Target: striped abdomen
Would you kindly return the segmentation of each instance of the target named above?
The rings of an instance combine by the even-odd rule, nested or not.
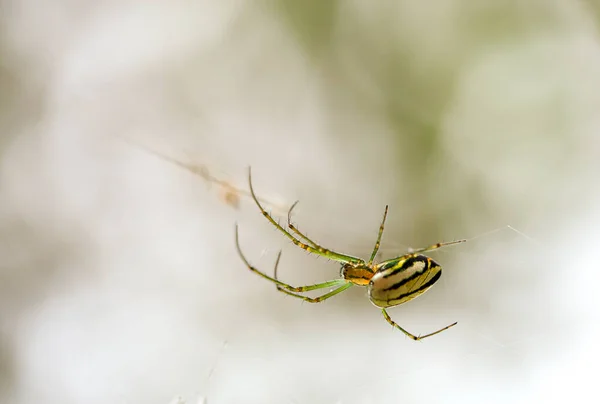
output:
[[[369,297],[374,305],[384,308],[399,305],[416,297],[423,293],[433,285],[441,276],[441,266],[430,258],[422,255],[409,255],[380,263],[376,268],[376,272],[370,281],[368,287]]]

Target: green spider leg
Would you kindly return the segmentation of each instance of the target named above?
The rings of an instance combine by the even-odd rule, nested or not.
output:
[[[291,215],[292,211],[299,201],[295,201],[291,206],[288,211],[287,224],[291,231],[297,235],[299,239],[302,239],[308,243],[312,247],[317,249],[322,248],[315,242],[299,230],[291,221]],[[361,259],[350,256],[346,256],[353,258],[359,262],[364,263]]]
[[[317,247],[317,244],[306,236],[301,232],[298,229],[291,221],[291,215],[292,211],[299,201],[295,201],[291,206],[288,212],[287,220],[287,224],[291,231],[296,234],[299,238],[304,240],[310,245],[313,247]]]
[[[465,239],[460,239],[462,240],[458,240],[449,242],[437,243],[424,248],[413,250],[410,251],[410,254],[416,254],[430,251],[438,249],[445,246],[457,244],[462,243],[468,241]]]
[[[373,252],[372,253],[367,265],[370,267],[380,247],[380,243],[384,229],[384,225],[387,217],[388,209],[388,205],[386,205],[384,213],[383,219],[380,226],[378,235]]]
[[[337,280],[344,283],[340,286],[323,295],[313,298],[305,296],[295,293],[289,291],[277,285],[277,289],[281,292],[286,294],[303,300],[312,303],[319,303],[346,290],[352,286],[352,283],[341,280]]]
[[[399,258],[406,258],[422,253],[438,249],[445,246],[457,244],[462,243],[468,241],[465,239],[458,240],[449,242],[438,243],[431,245],[427,247],[414,250],[411,249],[408,253],[400,257],[394,258],[378,263],[376,267],[381,267],[391,262],[398,261]]]
[[[352,286],[352,283],[348,282],[342,278],[338,280],[330,281],[331,282],[338,282],[341,286],[338,287],[323,295],[313,298],[294,293],[291,292],[276,284],[277,289],[281,292],[295,297],[311,303],[318,303],[323,301],[344,291]],[[277,272],[280,256],[279,254],[276,261],[274,271],[274,279],[278,280]]]
[[[242,251],[239,243],[238,228],[236,223],[235,233],[236,239],[236,245],[238,253],[248,268],[263,278],[276,284],[278,288],[282,288],[286,292],[305,292],[340,285],[347,282],[343,279],[339,279],[321,283],[299,287],[295,287],[280,281],[268,275],[254,267],[250,263],[246,258]],[[276,261],[275,272],[281,256],[281,252],[280,250]],[[332,296],[336,293],[329,295],[328,297]]]
[[[416,341],[435,335],[456,325],[456,322],[438,330],[434,332],[421,336],[416,336],[407,331],[401,327],[395,322],[391,318],[385,309],[382,309],[383,316],[389,324],[401,331],[410,338]]]
[[[343,263],[347,263],[364,264],[364,261],[358,258],[338,253],[327,249],[311,241],[312,245],[305,244],[299,240],[286,230],[263,208],[255,194],[252,184],[251,175],[251,169],[249,166],[248,175],[249,185],[251,194],[254,201],[259,208],[264,217],[273,225],[294,243],[294,244],[310,253],[316,254],[335,261]],[[304,239],[309,240],[306,236],[302,235]]]

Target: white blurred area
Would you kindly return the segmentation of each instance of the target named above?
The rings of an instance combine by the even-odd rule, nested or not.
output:
[[[597,402],[600,324],[598,310],[600,201],[597,182],[600,171],[600,6],[582,1],[398,2],[99,1],[0,0],[0,402],[5,403],[340,403],[468,403]],[[416,343],[390,327],[358,287],[316,306],[288,297],[246,269],[234,249],[234,223],[239,222],[241,247],[254,265],[270,273],[278,250],[284,248],[279,277],[299,286],[337,278],[339,265],[298,251],[265,221],[247,197],[246,169],[251,164],[256,191],[284,222],[287,206],[299,199],[293,221],[326,247],[369,258],[385,204],[391,205],[380,257],[384,260],[436,241],[469,238],[469,243],[430,253],[444,268],[444,276],[425,296],[389,311],[398,323],[415,334],[425,334],[458,320],[457,327]],[[197,176],[149,152],[145,147],[202,168]],[[206,179],[206,174],[232,185],[228,188]]]

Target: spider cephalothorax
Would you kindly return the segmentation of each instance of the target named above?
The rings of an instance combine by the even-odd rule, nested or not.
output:
[[[368,285],[375,273],[373,268],[363,263],[359,264],[347,263],[342,265],[340,273],[340,276],[344,279],[356,285],[363,286]]]

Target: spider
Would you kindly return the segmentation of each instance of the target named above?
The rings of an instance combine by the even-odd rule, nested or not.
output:
[[[239,244],[238,227],[236,223],[235,230],[236,246],[238,253],[248,269],[275,284],[278,291],[311,303],[318,303],[345,291],[354,285],[367,287],[368,296],[372,303],[382,310],[382,314],[387,322],[415,341],[435,335],[456,325],[457,321],[430,334],[415,336],[392,320],[386,309],[409,301],[426,292],[441,276],[441,266],[429,257],[421,254],[445,246],[466,242],[466,239],[434,244],[424,248],[417,249],[398,257],[377,263],[374,260],[379,249],[388,210],[386,206],[373,251],[367,263],[362,259],[330,250],[323,247],[303,234],[291,221],[291,214],[298,201],[291,206],[288,212],[287,225],[290,231],[282,227],[263,207],[256,196],[252,184],[251,169],[248,168],[248,179],[251,196],[265,218],[297,246],[309,252],[341,263],[340,279],[304,286],[292,286],[279,280],[277,276],[277,270],[281,254],[280,250],[277,256],[272,277],[252,266],[243,253]],[[327,288],[334,288],[323,295],[313,298],[298,294],[305,292]]]

